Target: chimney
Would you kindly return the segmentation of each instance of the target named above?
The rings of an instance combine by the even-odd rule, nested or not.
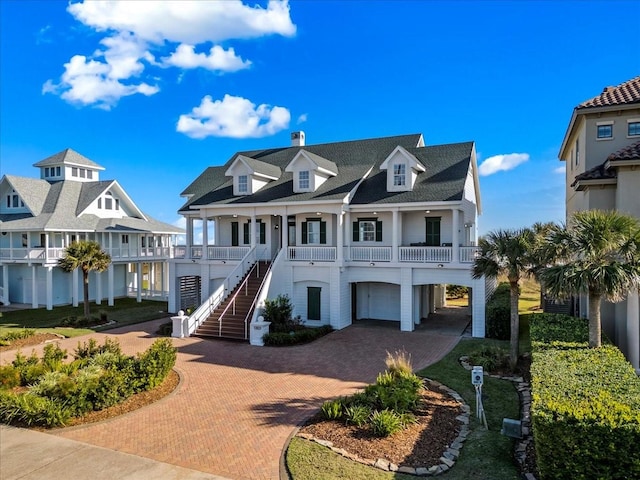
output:
[[[300,131],[296,132],[292,132],[291,135],[291,146],[298,147],[305,146],[305,135],[304,131]]]

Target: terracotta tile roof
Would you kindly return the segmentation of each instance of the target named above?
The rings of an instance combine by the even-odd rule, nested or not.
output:
[[[571,185],[573,188],[578,182],[586,180],[595,180],[615,178],[617,177],[617,173],[615,169],[605,169],[605,162],[576,176],[574,181]]]
[[[576,108],[578,109],[594,107],[600,107],[639,103],[640,103],[640,75],[615,87],[606,87],[601,94],[586,101],[579,104]]]
[[[623,160],[633,160],[640,159],[640,141],[625,147],[611,154],[606,159],[610,161]]]

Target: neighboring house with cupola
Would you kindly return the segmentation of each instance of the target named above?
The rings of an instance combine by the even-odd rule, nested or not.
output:
[[[106,272],[90,272],[90,299],[99,303],[105,300],[112,306],[115,298],[129,296],[167,300],[169,287],[168,264],[177,235],[183,233],[181,229],[152,219],[141,211],[116,180],[100,180],[104,168],[73,150],[67,149],[33,165],[39,169],[39,178],[28,178],[6,174],[0,181],[0,301],[6,305],[12,303],[30,304],[34,308],[45,305],[49,310],[57,305],[76,304],[82,301],[82,275],[77,272],[66,273],[56,265],[66,246],[77,240],[93,240],[99,242],[104,250],[111,255],[112,262]]]
[[[575,212],[591,209],[614,210],[640,218],[640,75],[615,87],[607,87],[598,95],[581,103],[575,107],[558,156],[566,164],[566,211],[567,219]],[[603,302],[601,312],[603,330],[621,349],[637,370],[640,366],[640,314],[638,292],[631,292],[626,301],[614,304]],[[588,316],[588,303],[586,298],[578,297],[573,300],[572,311],[577,316]]]
[[[445,284],[465,285],[471,288],[472,335],[482,337],[485,332],[485,300],[493,285],[472,277],[472,265],[477,249],[477,222],[481,207],[475,148],[474,142],[426,146],[421,134],[311,145],[306,145],[304,132],[293,132],[291,146],[235,153],[223,166],[209,167],[182,192],[187,201],[178,212],[186,218],[186,246],[177,248],[171,266],[172,294],[169,299],[169,311],[196,309],[177,334],[249,338],[252,325],[257,325],[264,299],[288,294],[294,307],[293,314],[311,326],[330,325],[339,330],[359,319],[398,321],[400,330],[411,331],[443,304]],[[260,344],[259,339],[251,337],[251,343]]]

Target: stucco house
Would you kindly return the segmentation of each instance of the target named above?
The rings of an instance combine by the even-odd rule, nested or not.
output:
[[[28,178],[6,174],[0,180],[0,300],[3,304],[18,303],[31,304],[34,309],[44,304],[48,310],[57,305],[70,304],[75,305],[82,301],[82,276],[77,271],[66,273],[56,265],[66,246],[77,240],[93,240],[99,242],[105,251],[111,255],[112,262],[107,271],[90,273],[90,299],[99,303],[105,299],[112,306],[116,297],[133,296],[167,300],[169,287],[168,263],[176,235],[184,231],[171,225],[154,220],[141,211],[116,180],[100,180],[103,167],[69,148],[34,164],[39,171],[39,178]]]
[[[568,219],[573,212],[590,209],[615,210],[640,218],[640,75],[615,87],[607,87],[598,95],[581,103],[575,107],[561,146],[559,157],[566,165],[566,214]],[[623,351],[637,370],[640,366],[640,315],[638,291],[629,293],[626,301],[614,304],[603,303],[601,312],[603,330]],[[588,316],[587,298],[575,298],[573,307],[574,313],[581,316]]]
[[[311,145],[306,144],[304,132],[293,132],[291,146],[235,153],[224,165],[205,169],[183,192],[186,202],[179,211],[187,220],[186,246],[178,248],[170,264],[172,288],[168,304],[171,311],[199,306],[179,335],[194,334],[248,338],[252,323],[256,323],[263,300],[285,293],[292,299],[295,315],[311,326],[329,324],[339,330],[362,318],[398,321],[400,330],[411,331],[442,303],[445,283],[471,287],[472,335],[482,337],[485,332],[485,298],[489,293],[485,279],[473,279],[471,273],[477,238],[477,222],[481,207],[475,148],[474,142],[426,146],[421,134]],[[243,301],[233,293],[258,260],[257,280],[242,283]],[[235,332],[225,326],[235,322],[240,324]]]

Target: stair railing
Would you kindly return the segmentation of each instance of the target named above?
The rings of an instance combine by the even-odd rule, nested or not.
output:
[[[244,320],[244,325],[245,339],[249,338],[248,337],[248,326],[249,318],[252,314],[258,299],[260,295],[266,280],[277,256],[281,250],[277,250],[272,256],[270,260],[269,264],[262,278],[251,305],[248,310]],[[259,268],[259,260],[257,263]]]
[[[219,329],[219,335],[222,336],[222,321],[225,316],[231,307],[233,316],[236,312],[236,300],[238,296],[244,288],[245,292],[244,294],[248,296],[248,286],[249,280],[254,270],[257,270],[259,262],[259,259],[256,263],[245,277],[241,284],[236,289],[228,304],[218,317]],[[245,333],[245,340],[246,338],[246,331]]]
[[[254,263],[256,256],[256,250],[254,246],[243,258],[224,280],[222,285],[212,293],[208,299],[204,302],[189,316],[188,323],[188,336],[192,335],[196,330],[213,312],[224,300],[228,294],[238,283],[238,279],[244,276]]]

